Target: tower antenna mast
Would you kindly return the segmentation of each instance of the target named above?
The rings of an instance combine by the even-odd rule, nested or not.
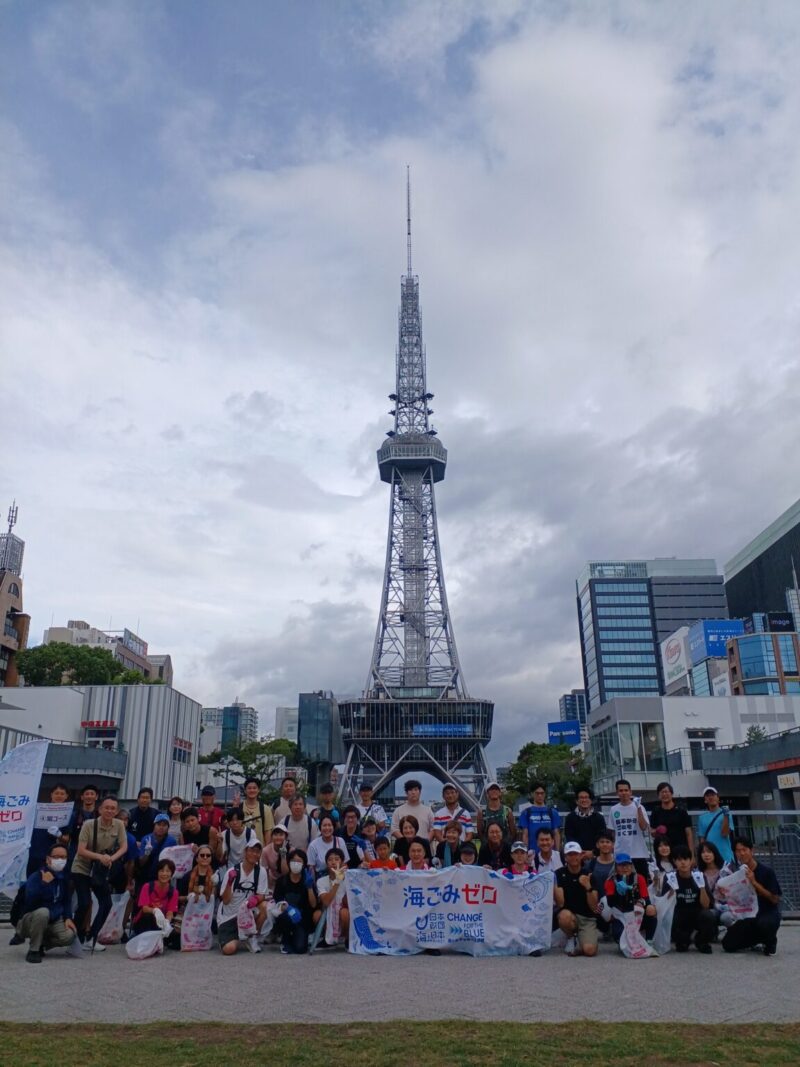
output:
[[[410,180],[410,165],[407,165],[407,274],[410,278],[412,274],[412,257],[411,234],[411,203]]]

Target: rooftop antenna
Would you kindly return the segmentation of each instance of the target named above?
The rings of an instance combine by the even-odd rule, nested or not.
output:
[[[17,522],[18,512],[18,508],[14,499],[8,511],[8,533],[11,534],[14,526]],[[409,246],[409,257],[410,255],[410,244]]]
[[[11,565],[12,555],[12,530],[17,521],[18,510],[15,499],[8,510],[8,535],[5,539],[5,543],[0,551],[0,569],[5,570]]]
[[[410,165],[407,165],[407,273],[408,277],[412,277],[412,261],[411,238],[411,204],[410,181]]]

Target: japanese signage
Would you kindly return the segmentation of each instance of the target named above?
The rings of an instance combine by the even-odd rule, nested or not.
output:
[[[729,639],[741,635],[744,631],[744,623],[740,620],[734,619],[726,620],[699,620],[692,625],[689,631],[689,648],[692,666],[695,666],[705,659],[712,657],[727,657],[726,643]]]
[[[551,940],[554,876],[550,873],[510,878],[484,868],[458,865],[442,869],[418,872],[383,870],[347,870],[346,889],[351,918],[350,953],[405,955],[431,949],[449,949],[477,956],[498,955],[526,955],[535,950],[547,950]]]
[[[42,803],[36,805],[35,829],[63,828],[69,825],[75,807],[71,801],[65,803]]]
[[[28,851],[36,816],[36,801],[49,742],[44,740],[24,743],[9,752],[0,763],[0,891],[13,895],[24,878]]]

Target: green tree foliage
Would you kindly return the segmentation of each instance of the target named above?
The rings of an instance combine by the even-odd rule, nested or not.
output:
[[[229,759],[229,766],[226,776],[231,784],[242,786],[247,777],[256,777],[262,784],[262,796],[272,798],[280,791],[276,788],[267,788],[267,782],[278,777],[281,772],[281,761],[284,757],[287,765],[292,765],[296,762],[297,746],[293,743],[284,739],[264,737],[257,741],[245,743],[232,749],[227,753],[215,752],[199,759],[200,763],[224,763]]]
[[[143,684],[147,681],[140,672],[124,668],[109,649],[55,642],[50,644],[37,646],[20,652],[17,658],[18,669],[28,685],[39,686],[122,684]]]
[[[750,744],[765,740],[768,737],[766,729],[762,726],[757,724],[752,724],[748,729],[746,735],[746,742]]]
[[[580,787],[590,786],[592,777],[591,770],[582,753],[574,753],[568,744],[553,745],[531,742],[521,748],[516,761],[511,765],[508,775],[508,799],[512,801],[521,796],[527,798],[534,781],[545,784],[549,802],[571,803],[575,791]]]

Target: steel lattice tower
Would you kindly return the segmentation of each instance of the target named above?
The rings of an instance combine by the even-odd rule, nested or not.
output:
[[[491,737],[493,703],[469,697],[460,667],[445,591],[437,522],[434,485],[444,478],[448,454],[430,423],[432,393],[427,391],[425,350],[422,340],[418,277],[412,272],[410,182],[407,178],[407,273],[402,277],[395,392],[390,395],[394,425],[377,454],[381,479],[390,485],[390,509],[383,591],[370,669],[363,699],[339,704],[341,727],[348,750],[341,795],[354,799],[361,780],[368,780],[378,792],[410,770],[425,771],[442,780],[454,780],[465,802],[474,808],[481,801],[491,774],[484,749]]]

